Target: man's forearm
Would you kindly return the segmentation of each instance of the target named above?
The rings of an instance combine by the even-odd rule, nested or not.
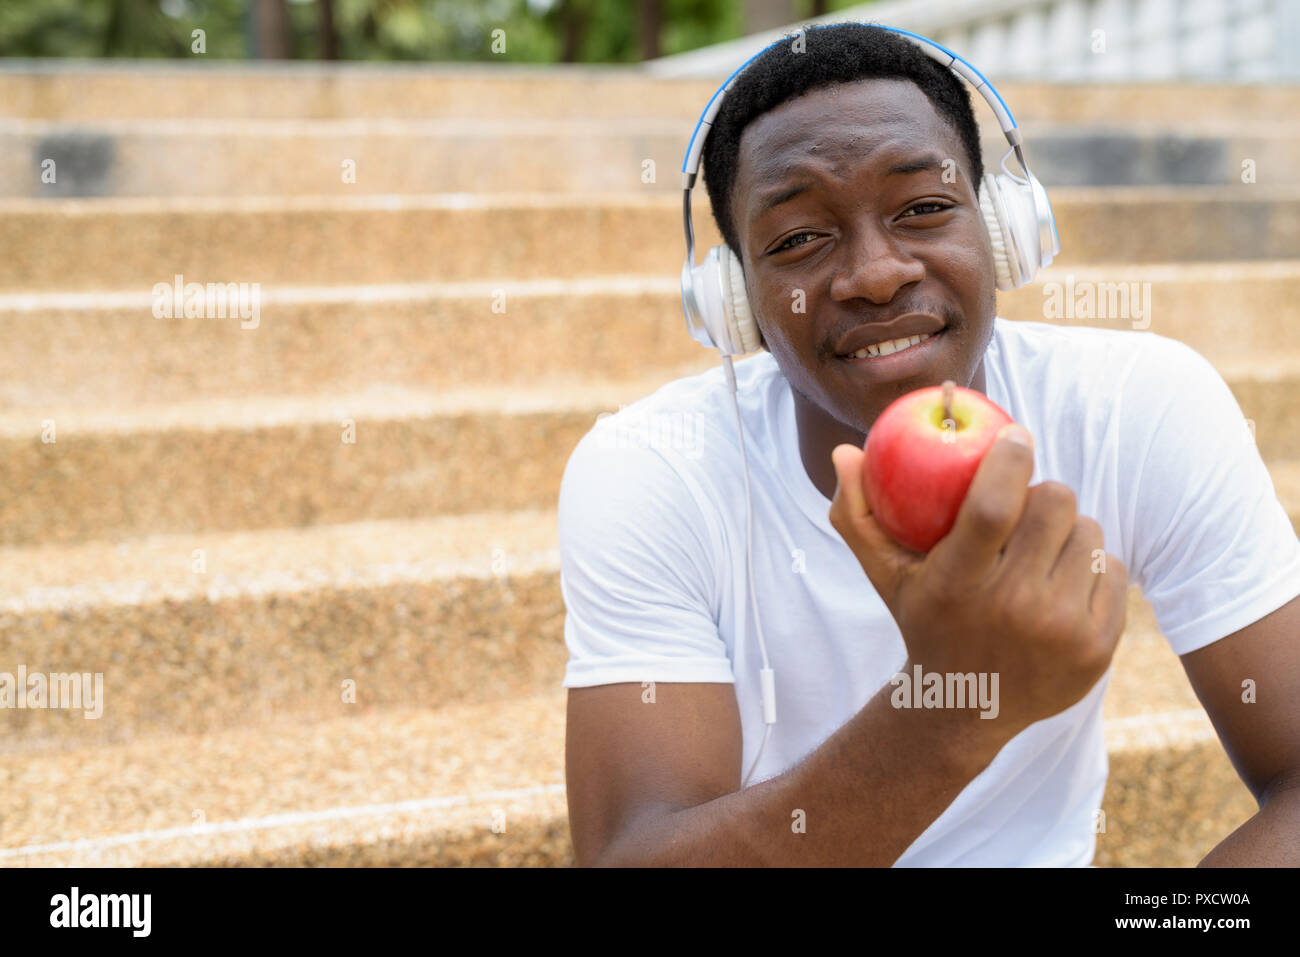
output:
[[[1300,785],[1279,792],[1268,798],[1258,812],[1219,843],[1200,863],[1200,867],[1257,867],[1261,866],[1300,867]]]
[[[788,771],[753,786],[683,810],[648,814],[613,842],[597,864],[625,866],[889,866],[944,811],[971,780],[990,763],[1012,732],[972,711],[951,709],[895,709],[891,704],[889,684],[814,752]]]

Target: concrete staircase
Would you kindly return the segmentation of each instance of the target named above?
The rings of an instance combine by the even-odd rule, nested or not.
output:
[[[571,864],[564,798],[564,651],[553,509],[565,460],[597,416],[714,361],[683,333],[676,283],[682,243],[676,171],[686,133],[712,86],[617,71],[106,69],[0,71],[0,139],[28,146],[0,151],[0,496],[0,671],[104,673],[104,715],[95,721],[69,710],[0,710],[0,864]],[[1293,520],[1300,524],[1300,432],[1294,427],[1300,371],[1300,186],[1281,175],[1245,185],[1232,176],[1240,129],[1264,140],[1260,155],[1291,156],[1295,138],[1269,132],[1268,120],[1300,108],[1300,91],[1281,87],[1198,90],[1197,120],[1226,158],[1223,178],[1187,188],[1161,184],[1053,189],[1066,256],[1033,287],[1002,298],[1002,316],[1042,321],[1045,283],[1078,280],[1151,282],[1151,330],[1190,343],[1217,364],[1240,401]],[[1255,810],[1142,598],[1136,591],[1105,704],[1111,767],[1098,865],[1190,865]],[[1140,140],[1188,103],[1182,87],[1022,87],[1005,90],[1034,146],[1033,124]],[[261,284],[257,328],[233,318],[155,319],[151,289],[181,273],[186,281]],[[63,192],[39,190],[39,152],[69,142],[80,177]],[[696,217],[703,246],[717,241],[702,195]],[[360,157],[355,185],[339,180],[340,162]],[[656,161],[656,182],[640,182],[643,159]]]

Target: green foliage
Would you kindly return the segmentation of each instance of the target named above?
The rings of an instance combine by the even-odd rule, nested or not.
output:
[[[632,0],[333,0],[339,56],[347,60],[555,62],[563,57],[567,22],[576,17],[576,59],[581,62],[636,62],[642,53],[638,4]],[[192,30],[204,29],[207,58],[236,59],[251,55],[249,0],[0,0],[0,57],[191,57]],[[741,0],[661,0],[660,53],[667,55],[739,37],[744,29]],[[292,53],[296,58],[315,59],[320,55],[317,0],[288,0]],[[814,0],[794,0],[792,22],[811,15]],[[504,31],[504,52],[492,50],[494,30]],[[829,0],[827,7],[831,12],[861,0]]]
[[[711,0],[664,0],[663,28],[661,32],[662,55],[670,55],[737,38],[743,34],[743,20],[741,3],[718,3]]]
[[[239,58],[247,55],[245,0],[5,0],[0,5],[0,57],[120,57],[147,58],[191,56],[192,30],[204,29],[208,57]]]

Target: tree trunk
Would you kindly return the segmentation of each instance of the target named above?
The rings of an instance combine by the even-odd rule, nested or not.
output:
[[[286,0],[255,0],[254,22],[255,26],[256,56],[261,59],[287,59],[290,55],[290,39],[289,21]]]
[[[319,55],[321,60],[338,60],[338,40],[334,17],[333,0],[317,0],[319,16],[318,23],[319,45]]]
[[[660,56],[660,33],[662,21],[662,0],[638,0],[639,12],[639,33],[641,44],[641,60],[651,60]]]
[[[561,61],[567,63],[577,62],[581,51],[582,39],[586,23],[586,10],[584,5],[575,0],[562,0],[561,16],[562,26],[562,46]]]

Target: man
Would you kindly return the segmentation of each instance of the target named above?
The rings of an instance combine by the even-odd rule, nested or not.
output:
[[[558,505],[570,691],[566,756],[571,830],[578,863],[621,865],[1088,865],[1095,849],[1093,825],[1108,774],[1101,707],[1130,579],[1141,586],[1260,811],[1207,856],[1205,864],[1300,864],[1300,545],[1224,380],[1191,348],[1159,335],[1009,322],[995,316],[994,258],[977,199],[982,168],[969,96],[959,80],[904,39],[859,24],[809,32],[805,53],[778,44],[738,77],[705,144],[704,167],[714,219],[740,263],[764,350],[736,365],[753,497],[753,588],[776,682],[778,716],[749,787],[740,786],[763,738],[758,656],[746,569],[744,481],[729,394],[720,370],[680,380],[601,422],[574,450]],[[869,514],[861,492],[862,446],[875,418],[897,396],[947,380],[985,393],[1023,426],[1000,437],[981,464],[952,532],[924,557],[891,542]],[[969,708],[895,708],[891,677],[918,664],[928,673],[999,675],[997,715]],[[928,334],[930,338],[881,359],[850,357],[866,343]],[[666,422],[690,423],[667,441],[627,441]],[[1244,679],[1257,682],[1257,703],[1242,702]]]

